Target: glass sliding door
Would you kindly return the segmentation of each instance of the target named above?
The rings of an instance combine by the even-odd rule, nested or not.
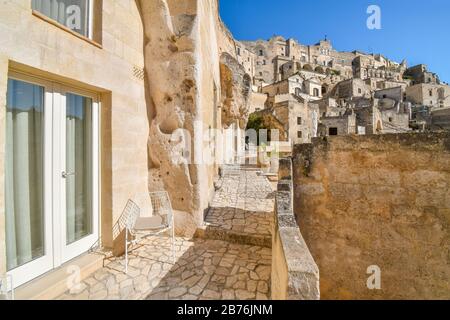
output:
[[[44,237],[43,184],[43,130],[44,88],[39,86],[11,79],[8,83],[8,97],[6,117],[6,126],[7,130],[6,137],[6,155],[5,160],[6,168],[5,185],[6,207],[6,220],[7,258],[7,266],[9,271],[43,256],[45,252]]]
[[[98,219],[96,219],[98,210],[98,126],[98,104],[95,96],[82,91],[65,88],[60,89],[61,97],[60,119],[61,119],[60,133],[55,144],[59,144],[61,173],[60,177],[61,202],[62,222],[61,236],[64,240],[61,259],[64,262],[88,250],[98,239]]]
[[[12,275],[15,286],[19,286],[41,275],[86,252],[98,241],[99,227],[99,132],[99,105],[96,94],[71,88],[18,73],[10,72],[8,83],[6,114],[5,158],[5,225],[7,266],[8,274]]]
[[[92,234],[92,153],[92,99],[69,93],[66,97],[66,171],[64,174],[66,182],[66,217],[67,221],[66,230],[66,238],[67,244],[71,244],[91,234]]]
[[[52,268],[51,217],[45,202],[45,195],[49,188],[45,162],[50,159],[47,153],[49,146],[45,140],[49,132],[46,128],[46,124],[51,116],[47,107],[52,103],[46,97],[46,86],[11,78],[9,78],[7,92],[5,151],[5,200],[6,244],[7,270],[14,275],[19,283]]]

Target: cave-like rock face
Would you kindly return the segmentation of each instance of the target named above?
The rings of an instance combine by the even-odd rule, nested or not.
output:
[[[169,192],[174,209],[181,211],[186,214],[194,212],[196,208],[195,186],[197,178],[196,168],[187,161],[186,157],[192,148],[191,139],[185,139],[185,143],[181,143],[181,137],[178,133],[180,128],[192,133],[194,120],[197,113],[196,104],[197,88],[195,78],[195,25],[197,16],[188,12],[195,12],[196,1],[185,1],[183,10],[174,9],[175,14],[169,10],[174,6],[171,1],[161,0],[136,0],[140,9],[144,30],[144,49],[146,80],[146,92],[148,115],[150,124],[149,149],[149,167],[150,177],[149,186],[150,190],[165,190]],[[196,221],[183,221],[176,226],[194,225]],[[179,230],[180,234],[185,231]]]
[[[221,103],[222,107],[222,125],[226,128],[238,121],[240,129],[245,129],[248,120],[250,99],[252,93],[251,86],[251,78],[245,71],[244,67],[238,63],[238,61],[228,53],[223,53],[220,58],[220,73],[221,79],[222,99]]]

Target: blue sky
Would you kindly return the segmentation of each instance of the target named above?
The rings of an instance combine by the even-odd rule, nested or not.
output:
[[[450,0],[444,0],[281,0],[220,0],[221,17],[237,40],[246,40],[267,39],[276,34],[297,39],[303,44],[314,44],[327,35],[336,49],[340,51],[349,51],[358,50],[370,53],[381,53],[391,59],[400,62],[405,58],[410,66],[422,63],[427,64],[430,71],[438,73],[441,79],[446,82],[450,82]],[[378,5],[381,9],[381,30],[369,30],[365,24],[369,16],[366,12],[369,5]]]

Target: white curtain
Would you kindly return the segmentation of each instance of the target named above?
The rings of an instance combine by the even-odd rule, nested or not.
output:
[[[44,255],[43,202],[43,103],[44,89],[38,86],[11,79],[8,82],[8,94],[6,118],[5,188],[6,234],[7,258],[7,269],[11,270]]]
[[[66,180],[67,236],[67,243],[70,244],[92,233],[92,221],[91,198],[92,189],[91,158],[92,154],[91,149],[92,102],[91,99],[71,94],[67,94],[66,139],[66,171],[70,174]]]

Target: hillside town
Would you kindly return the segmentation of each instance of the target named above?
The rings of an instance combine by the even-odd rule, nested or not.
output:
[[[254,104],[252,111],[257,116],[263,114],[273,117],[273,122],[280,122],[284,127],[286,133],[285,137],[292,145],[311,142],[311,138],[336,135],[364,135],[450,129],[450,86],[440,80],[438,75],[428,70],[426,64],[409,67],[405,59],[400,63],[395,62],[380,54],[367,54],[359,51],[341,52],[334,49],[330,40],[324,39],[313,45],[304,45],[293,39],[286,39],[280,36],[275,36],[267,41],[237,41],[236,49],[239,62],[253,78],[253,89],[256,95],[260,95],[260,105]]]

